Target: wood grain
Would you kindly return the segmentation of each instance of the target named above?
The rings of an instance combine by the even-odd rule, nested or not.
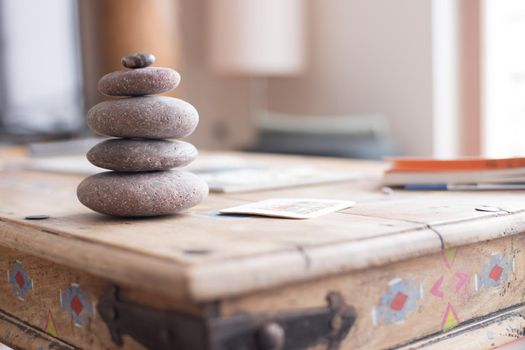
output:
[[[276,287],[286,284],[365,268],[438,252],[443,248],[470,244],[525,231],[525,204],[520,193],[502,192],[417,192],[395,191],[391,194],[381,193],[379,180],[385,165],[381,163],[300,157],[249,155],[248,162],[292,166],[309,164],[339,171],[360,171],[360,180],[328,185],[228,195],[212,195],[203,203],[185,214],[152,219],[130,220],[109,218],[92,212],[80,205],[75,197],[75,188],[81,177],[22,171],[3,171],[0,180],[0,215],[3,244],[105,277],[111,277],[144,289],[151,288],[152,282],[164,279],[172,280],[179,285],[177,295],[182,299],[204,301]],[[286,220],[271,218],[218,216],[217,210],[243,203],[269,198],[294,196],[357,200],[356,207],[312,220]],[[96,255],[117,256],[125,257],[88,265],[84,250]],[[51,219],[40,221],[26,221],[24,217],[32,214],[48,214]],[[172,286],[168,284],[163,292],[170,293]],[[497,211],[477,210],[489,206]],[[124,271],[136,271],[131,277]],[[225,273],[232,277],[227,280],[223,278]]]
[[[120,348],[111,340],[107,326],[96,310],[97,302],[104,290],[114,282],[97,277],[75,269],[54,263],[44,259],[22,253],[16,250],[0,247],[0,269],[4,278],[0,280],[0,326],[4,317],[10,323],[25,325],[25,327],[0,327],[0,339],[19,348],[36,348],[47,342],[67,345],[66,349],[75,348],[90,349],[116,349]],[[186,314],[203,315],[203,307],[188,302],[180,303],[176,298],[164,297],[138,289],[129,288],[124,284],[120,284],[122,291],[122,296],[128,301],[148,307],[160,310],[177,310]],[[64,306],[66,302],[61,299],[61,294],[72,286],[77,286],[86,296],[92,307],[92,311],[85,324],[77,324]],[[8,271],[12,270],[15,264],[20,264],[31,281],[32,286],[22,298],[13,284],[5,278]],[[142,349],[144,348],[127,336],[125,338],[125,349]],[[57,334],[49,334],[47,327],[50,316]],[[29,328],[36,330],[30,332]],[[31,338],[31,346],[24,344],[29,344]]]
[[[42,331],[28,325],[16,318],[0,311],[0,338],[4,344],[14,349],[26,349],[36,350],[40,349],[53,350],[72,350],[77,348],[55,338]]]
[[[56,324],[64,333],[58,337],[69,344],[89,349],[110,349],[114,347],[101,320],[95,315],[88,327],[75,327],[57,301],[57,291],[75,283],[84,288],[95,304],[105,286],[118,282],[136,302],[165,310],[182,310],[203,316],[207,302],[219,303],[220,316],[226,317],[239,312],[257,313],[285,311],[324,306],[327,292],[337,291],[358,310],[358,320],[341,348],[364,350],[404,346],[410,348],[461,348],[462,341],[472,340],[464,349],[489,348],[522,336],[516,329],[522,325],[518,308],[524,301],[525,280],[524,259],[525,205],[520,192],[382,192],[379,180],[385,164],[301,157],[278,157],[251,155],[248,160],[277,166],[311,164],[339,171],[362,171],[360,180],[336,184],[230,195],[212,195],[202,204],[183,214],[152,219],[135,220],[110,218],[91,212],[79,204],[74,193],[80,177],[8,169],[0,172],[0,270],[0,276],[11,268],[14,262],[21,261],[34,280],[34,293],[22,300],[17,298],[10,283],[0,281],[0,310],[42,331],[42,312],[58,313]],[[356,207],[311,220],[285,220],[272,218],[217,216],[218,209],[274,197],[310,197],[356,200]],[[406,298],[392,304],[396,288],[405,288]],[[25,215],[48,214],[50,219],[38,221],[25,220]],[[454,309],[452,321],[446,319],[448,304]],[[495,321],[478,325],[478,317]],[[404,309],[406,301],[413,303],[410,309]],[[0,339],[10,336],[0,330]]]
[[[433,254],[339,275],[233,298],[228,298],[221,303],[221,311],[223,315],[242,313],[282,312],[326,305],[325,299],[328,292],[335,291],[340,293],[348,304],[353,305],[357,311],[357,321],[344,341],[341,349],[356,349],[360,350],[396,348],[416,339],[431,336],[444,338],[448,333],[443,324],[448,305],[452,307],[457,318],[449,331],[453,332],[460,324],[523,303],[525,283],[525,258],[522,252],[525,247],[525,241],[522,236],[514,236],[461,247],[449,252],[448,265],[442,253]],[[469,343],[479,332],[471,324],[472,333],[451,335],[452,339],[432,342],[432,349],[457,349],[452,345],[463,344],[459,349],[487,349],[494,345],[506,343],[523,336],[519,331],[523,318],[520,313],[513,318],[484,330],[480,339],[473,343]],[[386,316],[397,314],[382,299],[387,294],[395,293],[393,288],[400,280],[403,285],[412,285],[413,293],[401,290],[409,295],[407,303],[414,302],[414,308],[398,319],[387,323]],[[491,286],[484,285],[481,280],[495,254],[507,258],[509,263],[507,274],[497,285]],[[431,343],[427,339],[415,343],[406,349],[423,349]],[[459,285],[458,273],[466,278]],[[485,341],[489,331],[494,341]]]
[[[400,348],[398,350],[413,350],[417,349],[428,350],[439,350],[443,349],[466,350],[472,349],[485,350],[497,348],[503,350],[501,346],[512,343],[518,339],[522,339],[525,326],[525,306],[518,306],[466,324],[458,327],[450,332],[436,335]],[[509,346],[504,348],[510,350],[516,350],[520,347],[513,347]]]

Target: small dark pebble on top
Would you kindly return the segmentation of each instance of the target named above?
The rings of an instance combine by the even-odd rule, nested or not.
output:
[[[156,59],[154,55],[149,53],[132,53],[122,57],[121,62],[124,67],[133,69],[140,68],[148,67],[154,63]]]

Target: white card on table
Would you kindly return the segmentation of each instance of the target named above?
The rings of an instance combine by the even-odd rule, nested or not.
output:
[[[293,199],[287,198],[281,199],[271,199],[220,210],[221,213],[230,214],[247,214],[274,217],[301,219],[307,219],[316,217],[351,207],[355,205],[355,202],[351,201],[320,199],[298,198]]]

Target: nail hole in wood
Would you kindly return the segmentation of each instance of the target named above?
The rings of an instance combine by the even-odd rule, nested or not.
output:
[[[51,218],[47,215],[43,214],[38,214],[40,215],[30,215],[25,217],[24,219],[27,220],[43,220]]]
[[[183,253],[190,255],[207,255],[212,253],[212,251],[211,250],[203,249],[187,249],[182,251],[185,252]]]

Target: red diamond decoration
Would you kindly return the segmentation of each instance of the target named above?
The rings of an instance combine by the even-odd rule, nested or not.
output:
[[[499,265],[495,265],[492,269],[489,274],[489,277],[495,281],[498,281],[500,278],[503,271],[503,270]]]
[[[390,305],[390,308],[396,311],[398,311],[402,310],[408,298],[409,297],[405,294],[401,292],[398,292],[395,296]]]
[[[20,289],[22,289],[25,283],[23,276],[21,273],[21,272],[18,271],[15,276],[15,279],[17,284]]]
[[[75,296],[71,301],[70,305],[71,305],[72,310],[79,316],[83,309],[83,306],[81,300],[77,297],[79,296]]]

